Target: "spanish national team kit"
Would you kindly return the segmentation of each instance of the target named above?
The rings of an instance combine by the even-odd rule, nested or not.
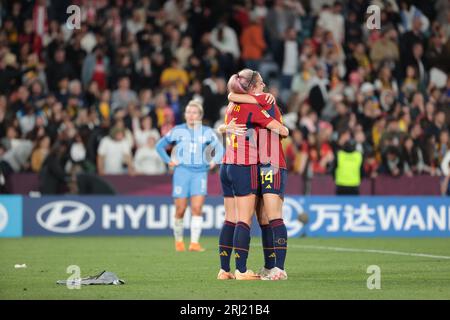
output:
[[[265,128],[273,119],[282,123],[282,116],[278,106],[266,104],[264,94],[252,96],[257,99],[261,106],[254,104],[229,104],[225,117],[226,124],[236,117],[236,124],[246,124],[247,132],[245,136],[237,136],[233,134],[227,134],[225,154],[220,172],[220,176],[224,197],[243,196],[250,194],[261,195],[267,193],[279,194],[283,198],[287,176],[286,164],[279,135]]]
[[[252,193],[257,195],[259,190],[259,182],[258,178],[259,174],[258,165],[258,130],[268,125],[273,119],[259,106],[255,104],[236,104],[230,103],[227,109],[225,117],[225,124],[229,124],[232,119],[236,118],[236,124],[246,124],[247,130],[245,135],[239,136],[232,134],[227,134],[225,153],[220,172],[220,176],[223,190],[225,197],[244,196]]]
[[[260,194],[270,193],[279,194],[282,198],[284,195],[285,187],[287,179],[287,168],[281,141],[281,137],[264,128],[259,130],[258,141],[260,151],[259,154],[259,173],[261,181]],[[265,94],[259,95],[252,95],[258,102],[267,114],[282,124],[283,122],[282,115],[278,106],[274,104],[268,104],[265,100]],[[264,147],[266,151],[264,152]]]
[[[254,95],[260,105],[254,104],[238,104],[230,103],[226,112],[225,119],[226,124],[235,119],[236,124],[245,124],[247,128],[246,134],[241,136],[227,133],[225,154],[220,172],[220,176],[224,197],[236,197],[254,194],[258,197],[262,197],[266,193],[278,194],[283,198],[287,175],[286,165],[279,135],[265,128],[271,121],[276,120],[282,123],[282,117],[279,108],[275,105],[267,105],[264,94],[260,95]],[[219,240],[219,253],[221,264],[221,270],[230,271],[229,257],[234,249],[237,275],[242,276],[247,270],[246,263],[248,256],[250,240],[250,226],[243,221],[239,221],[235,224],[229,221],[224,221]],[[270,220],[268,225],[260,225],[261,229],[265,264],[264,269],[269,272],[277,267],[284,268],[284,259],[286,255],[287,235],[285,226],[282,218]]]

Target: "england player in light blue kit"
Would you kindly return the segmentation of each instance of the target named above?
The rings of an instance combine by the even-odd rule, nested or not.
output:
[[[183,219],[190,197],[191,218],[191,242],[189,248],[190,251],[204,251],[199,242],[202,226],[202,209],[207,193],[207,175],[209,170],[214,168],[216,164],[221,161],[223,153],[223,147],[213,129],[202,125],[201,121],[204,113],[202,104],[192,99],[187,105],[185,111],[185,115],[186,123],[176,126],[166,135],[159,140],[156,146],[157,151],[163,160],[172,168],[174,168],[173,179],[173,196],[176,208],[174,227],[175,247],[177,251],[185,251],[183,236]],[[171,158],[167,153],[166,149],[169,145],[174,146]]]

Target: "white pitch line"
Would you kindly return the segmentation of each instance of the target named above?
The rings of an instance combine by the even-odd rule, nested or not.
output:
[[[369,249],[345,248],[339,247],[319,246],[313,245],[298,245],[292,244],[294,245],[288,245],[288,248],[297,248],[316,249],[323,250],[338,251],[349,252],[372,253],[387,254],[396,255],[420,257],[439,259],[445,259],[450,260],[450,256],[445,256],[435,255],[420,253],[412,253],[396,251],[385,250]]]

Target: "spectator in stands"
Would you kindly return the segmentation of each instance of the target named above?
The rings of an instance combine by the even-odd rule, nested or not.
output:
[[[354,48],[352,51],[352,55],[348,58],[349,69],[353,71],[355,69],[361,68],[363,71],[365,75],[365,80],[368,80],[373,69],[373,65],[372,65],[369,57],[366,51],[366,47],[363,43],[359,43],[354,46]]]
[[[365,27],[366,10],[371,1],[313,1],[303,8],[299,1],[269,1],[257,0],[239,7],[225,1],[214,2],[214,7],[200,0],[174,1],[147,1],[105,2],[96,7],[88,1],[80,4],[83,14],[81,29],[68,32],[64,25],[64,15],[54,1],[40,1],[39,8],[56,15],[54,20],[50,17],[47,28],[33,29],[32,2],[16,1],[4,6],[4,18],[0,23],[0,139],[2,143],[2,169],[11,172],[30,171],[31,149],[45,136],[49,136],[52,147],[63,139],[70,139],[81,160],[84,146],[87,159],[95,165],[100,142],[114,126],[125,132],[127,144],[131,148],[133,137],[145,144],[148,119],[140,123],[138,119],[149,116],[157,134],[166,133],[181,120],[182,106],[191,99],[200,99],[206,107],[204,121],[213,124],[220,118],[220,110],[228,103],[222,77],[240,68],[241,63],[258,64],[271,90],[285,113],[284,120],[291,130],[291,137],[283,142],[291,162],[290,169],[302,173],[304,162],[320,164],[321,146],[329,144],[336,151],[352,136],[357,142],[357,148],[364,152],[368,175],[375,176],[378,165],[381,171],[391,175],[397,158],[404,163],[398,171],[404,174],[441,174],[440,165],[448,147],[445,143],[449,126],[450,80],[448,55],[450,51],[450,17],[448,2],[437,0],[434,5],[412,6],[409,1],[386,1],[381,8],[381,30],[368,31]],[[319,125],[330,120],[334,131],[324,139]],[[295,45],[300,45],[297,56],[291,54]],[[387,161],[387,149],[395,149],[396,157],[392,152]],[[174,67],[170,65],[174,58],[180,62]],[[241,40],[242,55],[237,40]]]
[[[434,136],[436,141],[438,141],[440,137],[441,132],[447,129],[447,125],[445,112],[442,110],[440,110],[435,113],[433,123],[429,125],[426,129],[425,134],[428,135],[432,135]]]
[[[219,111],[222,106],[227,104],[223,102],[226,101],[227,92],[226,81],[222,78],[217,78],[209,80],[209,85],[205,85],[203,92],[204,103],[207,107],[204,113],[204,121],[212,125],[216,121],[219,119]]]
[[[275,0],[272,8],[268,12],[265,21],[265,28],[267,31],[270,50],[273,56],[274,61],[278,64],[279,68],[281,68],[283,59],[283,40],[285,33],[286,29],[290,26],[294,26],[296,30],[300,29],[299,22],[296,18],[295,14],[286,7],[284,0]]]
[[[336,156],[336,160],[334,166],[334,175],[336,187],[336,195],[358,195],[362,177],[363,169],[363,157],[362,153],[356,150],[354,141],[350,140],[344,144],[342,148],[337,151]]]
[[[308,157],[310,161],[310,167],[313,174],[324,174],[328,173],[331,168],[331,165],[334,159],[333,151],[331,147],[322,135],[312,134],[308,134],[309,153]]]
[[[281,89],[284,90],[290,89],[293,76],[298,72],[299,60],[299,50],[297,40],[297,31],[293,28],[288,28],[285,33],[283,51],[283,63],[281,71],[282,71],[281,84]]]
[[[292,133],[292,144],[293,150],[287,150],[288,158],[289,160],[289,155],[291,155],[291,161],[292,161],[290,169],[295,173],[297,173],[303,176],[306,172],[308,161],[309,148],[307,143],[303,137],[303,133],[299,129],[295,129]]]
[[[403,0],[400,4],[400,12],[401,20],[402,26],[401,24],[402,29],[408,31],[415,30],[414,24],[417,29],[423,32],[427,31],[430,24],[429,20],[418,8],[407,1]]]
[[[157,139],[153,136],[148,136],[146,144],[140,146],[137,150],[134,159],[134,163],[137,175],[138,174],[153,175],[157,175],[166,173],[166,166],[157,152],[155,147]]]
[[[171,62],[170,67],[167,68],[162,72],[160,81],[162,86],[166,88],[169,88],[174,85],[177,89],[179,95],[182,96],[186,93],[186,89],[189,83],[189,78],[187,72],[179,66],[178,59],[172,58]]]
[[[398,177],[402,175],[404,171],[404,163],[402,159],[398,149],[394,146],[389,146],[383,154],[383,160],[381,165],[379,169],[380,173],[387,174],[394,177]]]
[[[369,178],[374,179],[378,176],[378,171],[379,165],[377,161],[375,152],[371,151],[366,156],[366,158],[364,162],[364,176]]]
[[[181,44],[180,44],[179,48],[176,49],[175,56],[179,62],[179,64],[182,69],[186,69],[188,65],[188,60],[190,56],[194,53],[192,46],[192,38],[189,36],[184,36],[181,40]]]
[[[385,152],[388,147],[393,147],[397,149],[398,149],[404,140],[405,138],[405,133],[401,132],[399,128],[399,124],[397,119],[396,119],[392,117],[387,120],[386,130],[383,133],[381,137],[379,148],[380,148],[381,152]]]
[[[332,7],[325,5],[322,8],[317,24],[325,30],[333,32],[333,37],[336,42],[341,43],[343,42],[345,33],[344,17],[342,15],[342,5],[339,1],[335,1]]]
[[[402,156],[405,162],[405,173],[410,176],[415,175],[421,174],[423,172],[424,164],[423,156],[422,152],[414,143],[413,139],[409,136],[405,141],[402,153],[403,152]]]
[[[349,43],[350,43],[354,44],[362,41],[363,34],[359,23],[357,14],[353,11],[348,12],[348,17],[345,22],[345,40]]]
[[[119,80],[125,77],[129,78],[129,87],[133,90],[138,90],[140,85],[137,81],[137,75],[135,70],[135,66],[132,59],[132,52],[134,45],[130,45],[130,49],[126,52],[120,53],[118,58],[118,62],[115,67],[112,71],[111,79],[112,83],[118,83]]]
[[[165,92],[160,92],[156,94],[155,99],[155,107],[154,109],[157,120],[157,127],[160,129],[166,122],[166,115],[170,114],[171,112],[173,116],[173,112],[167,102],[167,96],[163,93]]]
[[[48,136],[44,136],[40,138],[39,139],[35,147],[32,152],[31,157],[31,167],[32,171],[37,173],[40,172],[40,171],[45,160],[50,151],[51,142],[49,137]]]
[[[1,142],[4,147],[8,150],[17,145],[20,141],[21,135],[18,124],[17,120],[10,125],[5,129],[6,133],[4,137],[2,138]]]
[[[245,66],[250,69],[255,70],[259,69],[260,62],[262,58],[267,45],[264,39],[264,30],[262,20],[262,18],[258,16],[256,12],[253,12],[250,16],[250,24],[244,28],[240,38],[240,42],[242,49],[241,57],[244,61]]]
[[[126,23],[126,27],[128,31],[129,32],[134,35],[135,35],[140,31],[144,29],[145,16],[145,12],[144,11],[135,9],[133,12],[131,19],[128,19]]]
[[[141,89],[150,89],[156,86],[158,79],[156,79],[156,76],[152,67],[152,65],[151,58],[148,56],[144,56],[137,62],[136,67],[136,81],[137,81],[139,85],[137,86]]]
[[[370,53],[370,57],[373,63],[374,70],[378,70],[382,63],[386,64],[391,68],[395,66],[398,62],[400,58],[399,48],[397,40],[397,33],[394,28],[388,27],[382,30],[382,37],[371,46]]]
[[[424,58],[424,47],[422,43],[417,42],[412,45],[412,55],[405,59],[406,66],[413,66],[417,71],[417,77],[419,84],[420,89],[426,88],[426,83],[428,80],[427,64]]]
[[[308,96],[308,90],[310,86],[310,81],[313,77],[315,75],[315,71],[313,67],[312,68],[312,63],[310,59],[306,59],[300,66],[299,72],[294,75],[291,86],[291,90],[293,94],[297,94],[300,101],[305,100]]]
[[[85,144],[80,133],[77,132],[70,147],[70,151],[69,151],[71,163],[80,165],[83,167],[87,166],[86,165],[87,157],[87,152]]]
[[[101,119],[109,119],[112,115],[112,111],[110,102],[111,98],[111,92],[108,90],[104,90],[101,94],[99,101],[95,105],[96,111],[99,115]]]
[[[406,76],[402,85],[401,90],[404,95],[408,100],[411,98],[412,94],[416,92],[419,88],[419,82],[416,74],[417,74],[415,67],[413,65],[409,65],[406,69]]]
[[[311,79],[310,84],[309,97],[308,99],[311,105],[320,117],[322,111],[325,107],[328,102],[329,97],[328,96],[328,91],[329,81],[327,77],[326,70],[325,66],[320,64],[316,66],[316,75]]]
[[[102,91],[106,89],[108,85],[108,77],[110,73],[110,63],[109,59],[105,54],[104,50],[105,50],[102,46],[98,45],[93,50],[86,58],[83,63],[82,68],[82,79],[83,85],[86,89],[91,82],[91,81],[97,83],[99,90]]]
[[[4,154],[1,160],[3,170],[7,175],[14,172],[19,172],[23,170],[28,170],[30,167],[30,157],[32,152],[33,146],[33,142],[27,139],[11,139],[10,142],[11,142],[10,147],[6,147],[7,150]]]
[[[43,195],[50,194],[59,194],[64,193],[67,186],[67,184],[70,180],[70,176],[64,171],[65,164],[68,158],[67,155],[69,146],[68,142],[63,140],[58,142],[54,144],[50,152],[46,158],[42,166],[39,176],[39,190]]]
[[[238,37],[235,32],[227,23],[227,18],[225,15],[221,20],[217,26],[211,32],[211,44],[219,51],[220,55],[220,62],[225,73],[222,75],[227,79],[235,70],[236,61],[240,56],[240,51]]]
[[[50,60],[47,66],[46,74],[48,85],[50,91],[56,92],[58,88],[58,83],[63,79],[73,79],[74,75],[74,71],[70,63],[66,59],[66,53],[64,47],[60,47],[56,49],[54,56],[54,60]]]
[[[125,139],[125,134],[123,129],[115,127],[111,131],[110,135],[103,138],[100,142],[98,149],[97,166],[99,175],[112,174],[124,174],[127,170],[129,174],[134,174],[134,167],[132,159],[130,144]]]
[[[126,113],[122,110],[120,110],[120,111],[116,113],[114,121],[114,128],[118,129],[118,130],[123,132],[124,136],[124,140],[128,145],[131,151],[133,149],[135,144],[134,139],[134,137],[132,131],[127,127],[125,123],[127,119]]]
[[[113,112],[120,108],[126,108],[130,102],[138,103],[138,98],[136,92],[130,89],[130,79],[126,76],[119,78],[118,85],[118,89],[112,93],[111,104],[111,111]]]
[[[372,147],[370,145],[367,140],[363,129],[361,125],[358,125],[354,131],[354,140],[355,150],[359,152],[364,156],[368,154],[372,151]]]
[[[392,92],[393,95],[396,96],[398,95],[399,91],[397,84],[397,83],[392,77],[392,72],[389,66],[385,65],[380,69],[378,77],[374,82],[375,88],[380,93],[380,97],[384,92],[388,91]]]
[[[152,118],[148,115],[141,118],[135,117],[133,119],[133,129],[134,137],[136,142],[136,146],[139,148],[144,146],[148,144],[148,138],[153,137],[157,142],[160,138],[160,133],[153,127],[152,122]]]

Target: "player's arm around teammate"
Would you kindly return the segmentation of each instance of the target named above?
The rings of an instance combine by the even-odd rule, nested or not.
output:
[[[261,269],[262,279],[269,280],[283,280],[287,279],[287,275],[284,269],[284,265],[287,249],[287,231],[282,216],[282,211],[284,192],[287,177],[287,173],[284,155],[279,138],[263,141],[262,134],[258,140],[260,144],[270,145],[270,143],[276,143],[279,148],[274,148],[276,152],[268,157],[269,162],[259,164],[259,173],[261,177],[260,186],[261,197],[256,206],[258,221],[261,227],[265,260],[265,266]],[[282,123],[282,117],[279,109],[274,100],[270,103],[271,97],[257,95],[253,96],[244,94],[230,94],[229,99],[234,102],[239,103],[258,103],[272,117]],[[275,257],[275,259],[270,259],[270,257]]]
[[[258,275],[247,269],[246,264],[249,249],[251,220],[255,211],[256,197],[258,189],[257,142],[258,128],[265,128],[280,131],[285,135],[289,133],[282,124],[271,117],[256,104],[230,104],[226,110],[225,125],[230,125],[234,121],[238,124],[247,124],[253,129],[245,134],[241,139],[231,132],[227,132],[226,143],[226,155],[221,170],[221,181],[224,194],[224,202],[227,209],[226,216],[230,219],[225,221],[219,241],[222,269],[219,273],[219,279],[223,270],[229,274],[229,256],[233,248],[235,252],[236,270],[235,275],[238,280],[260,279]],[[257,93],[262,92],[264,85],[258,72],[246,69],[231,77],[228,83],[229,92],[247,93],[245,92]],[[226,126],[221,126],[222,132],[226,130]],[[238,221],[234,226],[233,220]],[[223,263],[226,259],[228,263]],[[231,246],[231,237],[233,241]]]
[[[247,93],[250,95],[261,95],[265,86],[262,78],[258,72],[247,69],[245,69],[230,78],[228,87],[231,94],[236,94],[238,93],[243,94]],[[237,209],[239,215],[238,220],[243,221],[250,224],[253,213],[254,212],[255,204],[254,196],[250,196],[250,198],[244,197],[238,197],[236,198],[238,210]],[[260,123],[259,125],[270,130],[275,131],[282,136],[286,136],[289,134],[289,130],[278,121],[265,112],[263,112],[269,120],[264,123]],[[246,96],[252,98],[251,103],[257,104],[258,102],[251,96]]]

